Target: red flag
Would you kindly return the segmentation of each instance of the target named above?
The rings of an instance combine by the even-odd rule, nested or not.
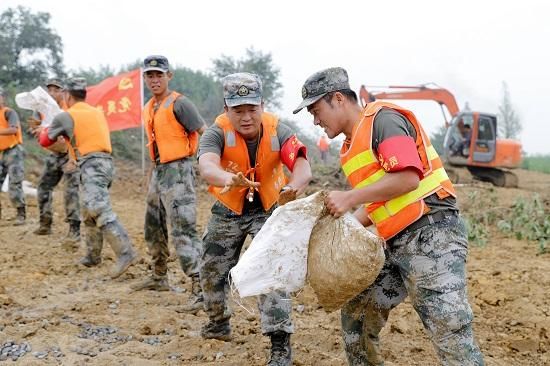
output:
[[[137,69],[132,71],[108,78],[96,85],[87,88],[87,93],[86,102],[102,110],[104,113],[108,123],[110,131],[120,130],[129,128],[140,127],[142,123],[142,89],[141,69]]]

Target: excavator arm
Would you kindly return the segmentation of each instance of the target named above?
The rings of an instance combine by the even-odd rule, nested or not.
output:
[[[455,97],[448,90],[441,88],[429,88],[423,85],[419,86],[388,86],[387,89],[397,89],[396,91],[378,92],[369,93],[363,84],[360,90],[360,99],[363,106],[367,103],[379,99],[415,100],[431,100],[436,102],[441,106],[447,127],[449,123],[443,110],[443,106],[445,106],[452,117],[458,114],[459,110]]]

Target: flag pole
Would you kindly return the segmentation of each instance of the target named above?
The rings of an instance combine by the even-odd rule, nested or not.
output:
[[[141,115],[141,158],[142,172],[142,176],[145,176],[145,151],[144,147],[145,143],[145,127],[142,112]],[[140,83],[141,105],[141,111],[143,111],[144,101],[143,75],[142,68],[140,68]]]

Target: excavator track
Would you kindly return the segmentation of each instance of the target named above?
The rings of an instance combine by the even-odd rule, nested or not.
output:
[[[498,187],[514,188],[518,188],[518,178],[515,174],[510,171],[494,168],[490,168],[484,167],[482,168],[469,166],[467,169],[475,178],[480,180],[489,182]]]

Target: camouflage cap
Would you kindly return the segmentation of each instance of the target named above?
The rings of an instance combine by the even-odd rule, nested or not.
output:
[[[325,95],[330,92],[346,89],[350,89],[348,75],[345,69],[338,67],[325,69],[315,73],[308,78],[303,85],[302,90],[302,96],[303,100],[297,108],[293,111],[293,115],[297,113],[302,109],[307,107],[318,101]]]
[[[65,87],[65,86],[62,79],[58,78],[51,78],[47,80],[45,84],[46,87],[51,86],[55,86],[61,89],[64,89]]]
[[[261,105],[262,101],[262,83],[260,77],[255,74],[244,72],[231,74],[223,78],[222,82],[225,104],[229,107],[233,107],[246,104],[257,105]]]
[[[163,56],[159,55],[153,55],[146,57],[144,60],[143,67],[143,71],[144,73],[148,71],[155,71],[168,72],[169,70],[169,63],[167,58]]]
[[[0,86],[0,95],[5,96],[6,93],[3,87]]]
[[[86,79],[82,77],[74,77],[68,79],[66,85],[66,89],[69,91],[75,91],[86,90],[87,84]]]

